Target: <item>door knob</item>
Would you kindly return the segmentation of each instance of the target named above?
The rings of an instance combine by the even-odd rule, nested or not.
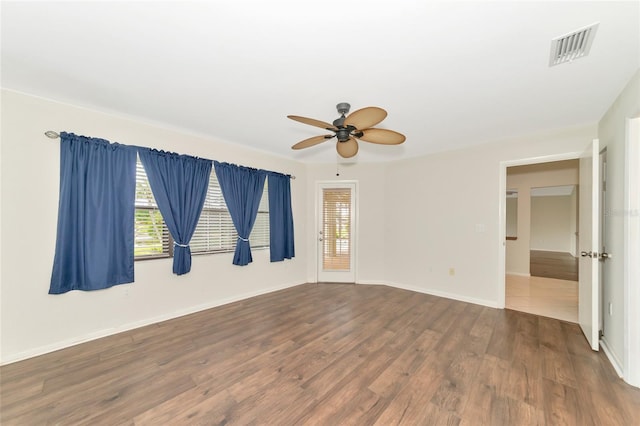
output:
[[[602,254],[601,252],[599,256],[602,260],[609,259],[612,257],[611,254],[604,252]]]
[[[592,252],[581,251],[581,257],[591,257],[591,254]]]

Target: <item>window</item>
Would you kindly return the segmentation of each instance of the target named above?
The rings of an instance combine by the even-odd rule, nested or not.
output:
[[[167,227],[161,215],[150,187],[147,176],[142,164],[138,158],[136,165],[136,185],[135,208],[135,226],[134,255],[135,259],[140,259],[164,257],[172,257],[173,241]]]
[[[152,193],[142,164],[138,159],[136,179],[136,210],[135,259],[142,259],[172,256],[173,241],[163,220]],[[212,169],[206,197],[200,218],[190,244],[192,254],[231,252],[235,250],[238,236],[227,208],[215,173]],[[257,217],[250,237],[251,249],[269,248],[269,219],[267,179],[265,183]]]
[[[197,226],[190,243],[192,254],[203,253],[228,252],[235,250],[236,243],[238,236],[227,208],[214,170],[212,170],[204,206]],[[269,247],[269,226],[268,191],[266,179],[257,217],[250,238],[251,249]]]

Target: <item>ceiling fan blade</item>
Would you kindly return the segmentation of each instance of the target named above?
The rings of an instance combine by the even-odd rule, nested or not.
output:
[[[292,149],[297,150],[307,148],[316,145],[334,137],[336,135],[320,135],[322,136],[317,136],[306,139],[297,143],[292,146]]]
[[[402,134],[391,130],[374,128],[364,129],[362,137],[357,138],[363,141],[378,144],[393,145],[402,144],[407,138]]]
[[[387,116],[387,112],[383,109],[378,107],[366,107],[353,112],[345,118],[345,125],[349,125],[353,126],[357,129],[366,129],[374,126],[382,121]]]
[[[345,142],[338,141],[336,146],[338,154],[344,158],[348,158],[352,157],[356,155],[358,151],[358,145],[356,139],[352,137],[349,137],[349,140]]]
[[[287,117],[292,120],[296,121],[313,126],[329,130],[338,130],[332,124],[322,121],[310,118],[292,115],[288,115]]]

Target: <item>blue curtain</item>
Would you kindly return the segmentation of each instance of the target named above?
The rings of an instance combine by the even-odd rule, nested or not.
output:
[[[274,173],[269,173],[268,178],[269,211],[270,231],[270,258],[271,262],[281,261],[285,259],[290,259],[295,256],[293,219],[291,205],[290,177],[286,175]]]
[[[189,245],[200,216],[206,196],[212,164],[211,160],[144,148],[140,148],[138,152],[160,211],[174,240],[173,272],[178,275],[187,274],[191,268],[191,253]]]
[[[65,293],[71,290],[96,290],[110,287],[114,285],[134,282],[134,215],[136,148],[109,142],[105,140],[85,137],[63,132],[60,136],[60,190],[56,247],[49,294]]]
[[[258,170],[214,161],[215,171],[225,201],[238,235],[236,247],[232,264],[243,266],[252,262],[249,238],[251,231],[255,222],[262,194],[266,172]]]

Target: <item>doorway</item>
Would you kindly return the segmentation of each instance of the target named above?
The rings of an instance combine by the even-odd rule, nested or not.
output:
[[[599,280],[600,238],[599,228],[601,211],[599,202],[600,194],[600,181],[599,140],[594,138],[582,152],[555,155],[526,160],[504,161],[500,163],[500,177],[499,181],[500,199],[499,234],[500,239],[499,266],[501,272],[507,272],[506,245],[506,210],[507,168],[513,166],[527,165],[572,159],[579,159],[579,228],[578,243],[580,251],[578,293],[578,323],[591,347],[595,351],[599,351],[599,341],[598,337],[600,308]],[[502,279],[498,280],[498,307],[506,307],[506,277],[502,274]]]
[[[512,309],[578,323],[578,294],[576,241],[577,237],[577,187],[579,179],[579,160],[573,159],[507,167],[505,202],[506,209],[505,274],[505,307]]]
[[[318,184],[317,193],[318,216],[317,231],[317,282],[356,283],[355,246],[355,241],[357,199],[356,182],[325,182]]]

